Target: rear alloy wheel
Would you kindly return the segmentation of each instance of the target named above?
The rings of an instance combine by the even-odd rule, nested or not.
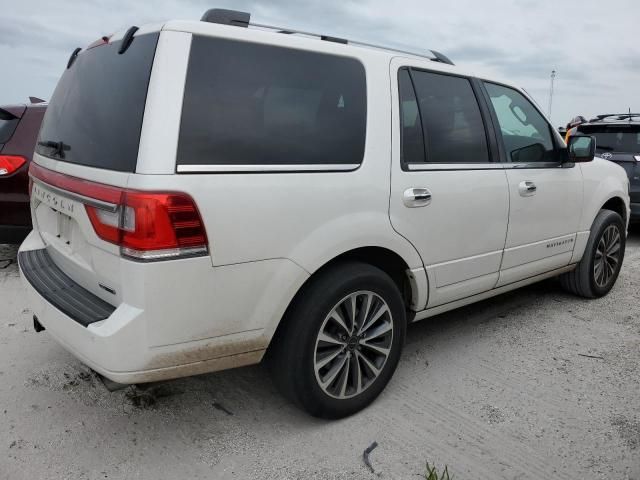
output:
[[[339,399],[351,398],[362,393],[377,379],[389,356],[393,341],[393,321],[389,307],[381,297],[370,291],[358,291],[347,296],[338,302],[324,320],[316,338],[314,362],[316,379],[321,389],[329,396]]]
[[[601,210],[594,221],[591,230],[590,236],[581,260],[573,271],[563,274],[560,278],[561,284],[564,289],[574,294],[587,298],[595,298],[604,296],[609,292],[615,283],[620,271],[624,258],[626,239],[624,222],[618,213],[608,210]]]
[[[406,327],[405,307],[398,287],[386,273],[371,265],[358,262],[344,262],[317,273],[303,288],[290,307],[269,349],[267,359],[274,380],[284,395],[314,416],[326,418],[341,418],[352,414],[364,408],[376,398],[388,383],[396,368],[404,342]]]

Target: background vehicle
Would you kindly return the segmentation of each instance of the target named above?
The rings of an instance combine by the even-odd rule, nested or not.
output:
[[[32,96],[30,104],[0,106],[0,243],[20,243],[31,230],[31,216],[28,192],[28,168],[32,158],[40,125],[48,104]]]
[[[314,415],[333,418],[351,414],[374,400],[394,374],[408,323],[562,273],[566,289],[588,298],[605,295],[613,286],[623,261],[628,203],[626,178],[618,166],[593,158],[593,138],[576,135],[567,146],[523,90],[464,73],[439,52],[426,56],[275,27],[248,28],[248,13],[213,10],[199,22],[173,22],[121,32],[74,53],[50,101],[31,168],[34,229],[17,253],[38,329],[43,327],[91,368],[121,384],[148,382],[257,363],[265,354],[282,392]]]
[[[596,138],[596,152],[598,156],[615,163],[624,168],[629,179],[630,187],[631,210],[630,221],[635,223],[640,222],[640,113],[628,113],[626,114],[611,114],[599,115],[589,121],[585,121],[576,125],[567,132],[567,137],[577,134],[589,135]]]

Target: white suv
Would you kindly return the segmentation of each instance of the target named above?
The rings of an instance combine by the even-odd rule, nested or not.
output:
[[[259,363],[265,355],[282,392],[314,415],[334,418],[350,414],[369,404],[384,388],[398,364],[407,324],[559,274],[566,289],[588,298],[603,296],[613,287],[623,260],[629,204],[627,176],[618,165],[594,158],[592,137],[573,137],[569,149],[523,90],[479,77],[454,66],[441,54],[420,55],[250,23],[248,13],[213,10],[200,21],[173,21],[108,36],[73,54],[49,104],[31,169],[33,230],[17,255],[38,330],[46,328],[57,341],[101,375],[120,383],[149,382]]]

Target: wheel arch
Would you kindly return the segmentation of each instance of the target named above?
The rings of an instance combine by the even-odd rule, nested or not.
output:
[[[627,226],[627,210],[626,205],[624,201],[621,197],[615,196],[608,199],[601,208],[601,210],[609,210],[613,211],[617,213],[622,217],[624,225]]]
[[[427,278],[423,268],[411,269],[405,259],[396,252],[388,248],[379,246],[362,246],[345,251],[328,260],[313,272],[301,285],[289,303],[271,338],[268,349],[271,348],[280,331],[284,329],[286,325],[291,319],[288,314],[297,299],[305,294],[319,274],[344,262],[357,261],[374,266],[385,272],[391,278],[398,288],[405,303],[408,324],[412,321],[416,310],[420,310],[426,304]]]

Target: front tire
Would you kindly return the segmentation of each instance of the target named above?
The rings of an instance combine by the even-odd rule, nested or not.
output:
[[[624,258],[626,239],[624,222],[618,213],[608,210],[600,210],[593,223],[590,236],[582,258],[575,270],[564,274],[560,277],[561,285],[566,291],[585,298],[598,298],[604,296],[610,291],[617,280]]]
[[[283,320],[283,325],[270,348],[268,361],[274,380],[284,395],[314,416],[326,418],[341,418],[352,414],[366,407],[381,393],[393,374],[399,360],[406,333],[405,307],[399,289],[386,273],[371,265],[357,262],[348,262],[331,267],[312,278],[295,300]]]

